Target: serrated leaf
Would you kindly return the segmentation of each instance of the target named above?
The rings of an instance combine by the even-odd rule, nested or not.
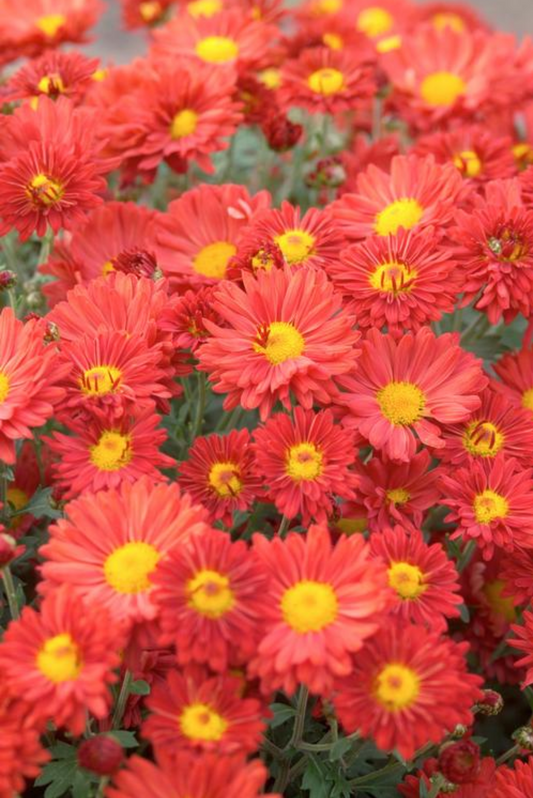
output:
[[[71,758],[76,758],[77,754],[77,750],[75,746],[60,741],[51,746],[49,750],[52,756],[53,760],[63,760]]]
[[[309,798],[330,798],[330,790],[328,786],[326,774],[323,769],[320,762],[314,756],[309,756],[308,763],[302,781],[302,787],[309,792]]]
[[[144,696],[149,695],[151,691],[151,687],[146,681],[142,680],[138,680],[131,683],[129,690],[130,694]]]
[[[274,715],[269,724],[271,728],[276,728],[294,717],[296,713],[295,708],[289,705],[278,703],[272,703],[270,708]]]
[[[74,781],[76,773],[78,772],[78,764],[76,760],[63,760],[62,764],[64,767],[63,774],[59,777],[56,776],[46,789],[44,794],[44,798],[59,798],[64,795],[67,790],[71,787]]]
[[[72,798],[89,798],[91,791],[91,783],[88,777],[82,771],[77,771],[72,785]]]
[[[62,512],[52,506],[50,500],[53,489],[48,487],[37,490],[27,504],[18,510],[13,510],[10,516],[15,517],[26,514],[30,514],[38,518],[44,518],[56,519],[62,517]]]
[[[120,730],[121,731],[114,731],[110,734],[125,748],[132,748],[138,746],[139,744],[134,733],[133,732]]]
[[[332,744],[329,753],[329,761],[331,762],[338,761],[346,753],[353,747],[354,741],[349,739],[345,737],[342,737]]]
[[[71,771],[74,760],[72,759],[63,759],[58,761],[54,761],[47,764],[35,781],[35,786],[42,786],[63,778],[65,774]]]

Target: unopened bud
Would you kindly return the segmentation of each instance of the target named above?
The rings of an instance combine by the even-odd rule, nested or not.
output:
[[[16,285],[17,281],[17,277],[15,273],[9,270],[2,270],[0,273],[0,291],[7,290],[12,288]]]
[[[533,751],[533,729],[528,726],[522,726],[516,730],[512,735],[512,739],[522,748],[529,751]]]
[[[102,734],[90,738],[83,741],[78,750],[77,758],[80,766],[101,776],[112,775],[120,766],[124,757],[123,747],[113,736]]]
[[[480,769],[480,750],[478,746],[470,740],[458,740],[460,741],[444,743],[440,751],[438,761],[438,766],[439,770],[448,781],[457,784],[462,784],[474,781]]]
[[[503,697],[497,691],[489,689],[483,690],[483,697],[479,702],[474,705],[473,710],[476,713],[489,716],[493,716],[498,714],[502,711],[504,704]]]
[[[462,724],[458,724],[453,731],[451,736],[456,739],[459,739],[463,737],[468,731],[468,727]]]
[[[1,568],[7,565],[18,556],[17,545],[17,541],[10,535],[6,533],[0,533],[0,568]]]

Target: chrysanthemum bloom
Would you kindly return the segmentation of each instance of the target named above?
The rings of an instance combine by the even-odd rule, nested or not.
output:
[[[436,30],[442,30],[448,28],[458,33],[467,33],[476,30],[482,30],[489,31],[488,23],[472,8],[462,3],[451,3],[438,1],[426,3],[413,9],[412,24],[418,24],[426,22],[431,23]]]
[[[158,225],[156,251],[158,262],[165,275],[177,279],[182,283],[195,286],[218,281],[225,278],[231,258],[236,254],[243,231],[257,212],[266,209],[270,203],[270,193],[262,191],[252,197],[245,187],[229,184],[218,186],[204,184],[186,193],[177,200],[170,203],[167,214],[161,217]],[[203,224],[197,224],[200,218]]]
[[[146,28],[159,23],[163,20],[175,4],[175,0],[120,0],[121,6],[121,15],[123,23],[126,29]]]
[[[346,174],[346,180],[338,190],[338,196],[348,193],[357,192],[357,177],[372,163],[383,171],[389,171],[393,157],[400,155],[398,132],[394,132],[383,136],[376,141],[370,141],[366,135],[361,133],[355,135],[349,149],[345,149],[340,155]]]
[[[514,624],[511,628],[517,638],[509,638],[509,644],[515,649],[522,651],[525,655],[521,659],[516,661],[516,666],[527,668],[524,685],[524,687],[533,683],[533,613],[526,610],[523,615],[523,625]]]
[[[113,671],[119,664],[118,650],[121,642],[119,630],[111,617],[95,602],[80,605],[80,599],[66,586],[54,591],[42,602],[39,612],[29,607],[24,608],[20,618],[9,625],[0,644],[0,667],[5,675],[4,685],[15,695],[21,695],[31,705],[34,715],[42,720],[51,719],[57,726],[65,727],[75,735],[80,735],[85,728],[87,710],[100,720],[107,716],[111,700],[109,686],[118,679]]]
[[[411,3],[406,0],[353,0],[349,3],[342,0],[312,0],[299,10],[302,16],[323,18],[345,12],[345,18],[350,20],[351,25],[355,19],[355,26],[358,31],[373,40],[392,35],[398,28],[403,26],[403,21],[411,15],[413,8]]]
[[[312,113],[336,113],[360,107],[369,107],[376,90],[376,86],[371,69],[363,63],[356,50],[333,50],[327,47],[315,47],[303,50],[299,57],[284,64],[281,75],[281,86],[277,94],[279,101],[287,110],[293,106],[302,107]]]
[[[492,796],[491,790],[494,783],[494,776],[496,768],[495,760],[490,757],[482,757],[479,770],[468,783],[458,784],[453,792],[454,798],[480,798],[486,795]],[[439,761],[433,758],[424,760],[423,769],[415,775],[407,775],[404,782],[398,785],[398,789],[403,798],[419,798],[422,783],[430,792],[432,785],[430,777],[439,771]]]
[[[419,747],[431,742],[437,743],[458,724],[469,725],[473,722],[471,707],[482,695],[480,677],[467,672],[465,655],[469,646],[465,643],[457,644],[450,639],[431,632],[420,626],[411,626],[407,634],[404,623],[390,621],[386,623],[365,645],[354,660],[354,667],[351,675],[337,683],[334,703],[339,720],[347,732],[359,731],[365,737],[371,737],[382,751],[396,750],[408,760]]]
[[[262,480],[254,471],[254,458],[250,442],[250,434],[246,428],[239,431],[233,430],[227,435],[210,435],[206,437],[197,437],[188,453],[188,460],[181,464],[179,482],[183,489],[190,493],[194,500],[202,504],[208,510],[211,521],[221,519],[225,525],[231,526],[234,512],[247,510],[259,495],[262,487]]]
[[[42,426],[53,414],[54,410],[65,395],[65,390],[59,386],[65,376],[67,368],[61,364],[54,346],[50,345],[46,346],[43,340],[43,330],[37,321],[32,320],[24,324],[17,320],[11,308],[4,308],[0,314],[0,460],[10,464],[15,463],[15,440],[33,437],[31,428]]]
[[[533,413],[533,348],[529,347],[505,355],[492,367],[502,382],[495,382],[491,385],[509,399],[514,406],[522,407]]]
[[[101,491],[93,495],[85,495],[69,503],[66,508],[66,519],[61,519],[49,529],[51,539],[39,550],[46,560],[42,566],[43,581],[39,585],[43,593],[48,593],[63,582],[90,604],[92,600],[106,606],[115,620],[131,623],[154,620],[158,610],[151,599],[152,585],[151,576],[171,548],[193,535],[205,533],[208,529],[205,510],[193,504],[189,495],[181,494],[177,485],[155,484],[144,476],[132,485],[124,483],[119,490]]]
[[[512,598],[516,604],[529,604],[533,599],[533,550],[525,549],[521,549],[517,557],[517,552],[512,552],[507,556],[502,559],[500,575],[501,579],[505,586],[504,591],[507,596]]]
[[[184,350],[189,350],[194,354],[210,334],[205,325],[205,319],[209,319],[212,323],[220,324],[221,320],[213,309],[214,293],[213,286],[207,285],[195,290],[188,290],[182,295],[172,295],[161,318],[161,329],[168,331],[172,334],[175,347]]]
[[[62,97],[55,101],[43,95],[35,111],[28,105],[20,107],[8,118],[2,130],[6,139],[2,141],[4,160],[0,165],[0,236],[15,228],[23,241],[34,231],[42,237],[49,225],[55,233],[62,227],[69,229],[76,223],[84,220],[88,211],[102,202],[102,196],[107,186],[102,175],[112,168],[112,161],[101,159],[96,145],[94,132],[96,120],[93,111],[86,108],[76,108],[71,100]]]
[[[25,779],[36,779],[45,763],[50,759],[50,754],[41,746],[40,738],[43,730],[41,722],[37,722],[31,706],[7,694],[4,689],[0,705],[0,727],[2,731],[0,738],[0,795],[6,798],[23,793],[25,789]],[[5,684],[3,673],[1,681]]]
[[[437,502],[441,495],[439,484],[440,469],[430,470],[431,457],[425,448],[407,462],[399,463],[385,461],[374,455],[367,463],[359,465],[357,471],[359,478],[357,489],[358,497],[367,509],[368,525],[371,531],[376,532],[400,524],[408,529],[421,527],[427,510]]]
[[[440,231],[452,221],[459,196],[463,188],[461,176],[453,164],[437,165],[432,157],[422,159],[415,156],[398,156],[391,160],[390,175],[372,164],[357,178],[357,193],[345,194],[331,206],[331,214],[343,223],[344,231],[349,238],[357,240],[373,235],[384,236],[397,233],[401,226],[406,230],[431,226]]]
[[[348,675],[352,669],[351,653],[360,650],[365,640],[376,631],[392,601],[386,570],[381,562],[371,559],[368,544],[359,536],[341,537],[333,547],[326,527],[311,526],[305,537],[298,533],[290,533],[286,539],[275,538],[270,541],[260,534],[254,535],[254,550],[271,580],[264,597],[264,614],[265,632],[255,657],[250,661],[249,674],[260,677],[264,693],[281,688],[288,694],[293,694],[301,682],[317,695],[327,694],[332,688],[335,677]]]
[[[463,603],[456,569],[453,561],[449,560],[442,544],[437,543],[429,545],[425,542],[421,532],[417,530],[407,531],[399,526],[387,530],[372,534],[370,540],[371,552],[386,564],[389,582],[396,596],[396,601],[391,611],[403,624],[411,622],[421,624],[434,631],[444,632],[447,626],[446,619],[460,616],[458,605]]]
[[[210,676],[202,667],[190,666],[180,671],[170,671],[165,682],[155,684],[146,704],[151,713],[143,724],[142,733],[153,745],[156,753],[172,754],[184,749],[191,749],[200,752],[216,751],[220,755],[238,753],[250,753],[258,749],[265,725],[261,718],[262,704],[256,699],[244,699],[240,697],[241,682],[238,678],[226,675]]]
[[[282,413],[272,416],[263,427],[256,429],[254,433],[254,447],[257,477],[261,477],[271,499],[280,513],[289,518],[301,515],[303,523],[308,524],[311,518],[323,524],[334,509],[334,496],[349,500],[355,497],[354,489],[359,480],[352,469],[358,454],[352,436],[346,429],[334,424],[333,413],[329,410],[316,412],[295,406],[292,417]]]
[[[3,102],[22,100],[30,100],[33,108],[37,107],[39,95],[46,95],[54,99],[62,95],[68,97],[76,103],[81,101],[88,87],[92,84],[93,74],[98,70],[99,59],[90,59],[78,52],[49,51],[38,58],[28,62],[9,78],[2,96]]]
[[[302,25],[294,36],[287,43],[287,58],[295,58],[306,49],[321,47],[325,47],[333,51],[351,50],[351,60],[354,64],[354,55],[357,61],[375,65],[376,59],[375,48],[366,35],[356,29],[353,25],[353,18],[348,14],[340,14],[328,17],[320,16],[310,19],[304,19]]]
[[[36,455],[36,445],[34,441],[25,440],[17,453],[16,463],[13,468],[13,480],[7,483],[6,500],[14,511],[19,511],[26,507],[39,487],[50,485],[51,481],[51,458],[50,451],[41,439],[39,450],[39,461]],[[34,516],[28,513],[11,517],[9,525],[9,533],[18,538],[28,531],[36,520]]]
[[[393,460],[408,462],[416,452],[418,440],[429,446],[441,448],[445,445],[441,435],[441,426],[466,420],[482,403],[478,395],[488,382],[481,369],[481,362],[459,347],[459,337],[454,334],[445,334],[438,337],[426,326],[413,335],[407,335],[396,342],[392,336],[370,329],[363,343],[363,350],[354,375],[342,376],[339,380],[347,392],[341,397],[347,411],[344,421],[348,426],[354,427],[377,449]]]
[[[461,537],[465,540],[474,539],[482,550],[485,559],[491,559],[495,546],[511,551],[515,546],[533,548],[533,482],[531,469],[524,469],[514,458],[506,458],[502,452],[492,459],[477,459],[464,468],[459,468],[442,477],[443,495],[442,503],[453,510],[444,520],[458,524],[452,539]]]
[[[342,299],[334,290],[324,273],[304,268],[293,272],[288,268],[257,273],[257,278],[243,273],[244,290],[233,283],[224,283],[216,290],[214,307],[228,327],[205,323],[212,336],[200,349],[200,370],[207,371],[216,393],[228,393],[223,406],[227,411],[240,404],[247,409],[259,408],[261,419],[265,421],[277,400],[290,409],[290,392],[304,408],[309,409],[315,401],[328,405],[338,394],[336,378],[352,370],[360,352],[356,346],[360,336],[354,329],[352,316],[341,307]]]
[[[205,754],[201,756],[187,752],[180,752],[170,759],[163,758],[159,766],[148,760],[138,756],[128,758],[127,766],[114,775],[113,786],[107,788],[108,798],[137,798],[141,795],[147,796],[151,793],[159,798],[225,798],[229,795],[245,798],[282,798],[279,794],[263,795],[262,787],[269,773],[261,760],[257,759],[247,762],[239,755],[221,757],[217,754]]]
[[[159,619],[164,641],[175,643],[177,662],[187,665],[192,662],[208,665],[212,670],[225,672],[229,665],[244,661],[255,651],[261,627],[266,578],[261,567],[248,551],[246,543],[242,541],[232,542],[227,534],[218,530],[210,530],[174,548],[156,570],[153,580],[155,586],[153,598],[159,609]]]
[[[480,394],[481,405],[464,423],[447,426],[443,433],[445,447],[438,450],[437,455],[442,461],[455,465],[469,463],[473,458],[492,459],[501,451],[509,457],[515,458],[521,465],[525,467],[533,464],[533,419],[526,409],[517,407],[509,401],[507,397],[496,393],[489,387]]]
[[[351,300],[360,327],[381,329],[386,326],[389,333],[398,339],[406,329],[415,331],[429,322],[439,320],[443,313],[452,312],[460,287],[455,275],[456,265],[449,252],[439,241],[439,237],[433,229],[407,231],[400,228],[396,235],[369,237],[366,241],[354,245],[343,251],[342,256],[328,267],[328,273],[335,285]]]
[[[501,766],[496,770],[495,777],[492,781],[491,790],[486,794],[493,798],[533,798],[533,757],[529,757],[526,763],[516,758],[512,769],[506,766]]]

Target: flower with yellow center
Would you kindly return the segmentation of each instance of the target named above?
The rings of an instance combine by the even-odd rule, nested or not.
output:
[[[453,161],[454,165],[468,178],[476,178],[482,171],[483,165],[481,160],[475,151],[471,150],[465,150],[454,156]]]
[[[48,15],[44,15],[38,18],[35,22],[36,27],[48,37],[52,38],[56,35],[60,28],[64,26],[68,19],[62,14],[50,14]]]
[[[37,87],[40,92],[47,94],[56,94],[65,92],[65,87],[62,79],[59,74],[54,74],[52,75],[45,75],[38,81]]]
[[[506,585],[503,580],[497,579],[486,583],[483,587],[482,591],[491,609],[496,613],[503,616],[507,622],[512,622],[516,621],[517,616],[512,597],[502,595]]]
[[[306,231],[300,229],[286,230],[286,232],[275,237],[274,241],[280,249],[286,262],[291,265],[304,262],[314,253],[315,237]]]
[[[521,403],[523,407],[533,412],[533,387],[524,392],[522,396],[522,401]],[[0,383],[0,398],[2,394],[1,383]]]
[[[438,12],[433,15],[432,20],[433,25],[436,30],[440,31],[448,28],[458,33],[462,33],[466,30],[464,20],[458,14],[451,12]]]
[[[8,377],[4,372],[0,371],[0,404],[6,401],[9,394],[10,388],[10,381]]]
[[[193,0],[187,4],[187,12],[195,19],[200,17],[209,18],[220,12],[222,10],[223,6],[222,0]]]
[[[523,142],[517,144],[512,147],[512,153],[517,163],[518,168],[525,169],[529,165],[533,163],[533,149],[530,144]]]
[[[116,271],[116,270],[111,260],[105,262],[102,268],[102,276],[106,276],[111,273]]]
[[[214,620],[219,619],[230,611],[235,606],[235,597],[230,585],[230,579],[222,573],[208,569],[203,569],[187,582],[186,589],[188,600],[188,606],[202,615]]]
[[[257,337],[253,344],[254,351],[264,355],[271,365],[275,366],[292,359],[300,357],[304,351],[305,347],[305,340],[303,336],[291,322],[273,322],[263,327],[258,330]]]
[[[285,469],[288,476],[296,482],[305,481],[312,481],[318,478],[321,474],[323,470],[322,455],[320,450],[311,442],[304,442],[290,447],[287,452]]]
[[[131,461],[133,457],[132,440],[132,436],[128,434],[123,434],[117,431],[107,430],[101,434],[97,444],[90,447],[89,454],[90,462],[100,470],[105,471],[116,471],[128,465]]]
[[[424,209],[416,199],[412,198],[402,198],[391,203],[375,216],[375,231],[377,235],[384,236],[397,233],[399,228],[402,227],[407,230],[411,229],[419,223],[424,213]]]
[[[503,447],[505,440],[504,436],[492,422],[487,421],[483,422],[477,421],[473,421],[467,427],[462,439],[464,447],[468,452],[474,456],[485,457],[494,457]]]
[[[217,36],[210,36],[198,42],[195,49],[197,56],[202,60],[208,63],[218,64],[231,62],[237,59],[239,52],[239,48],[237,43],[229,37]]]
[[[345,82],[343,73],[335,68],[325,67],[314,71],[308,78],[308,85],[312,92],[326,96],[330,96],[342,92],[345,88]]]
[[[503,519],[508,515],[509,509],[509,505],[507,499],[500,494],[490,489],[486,489],[481,493],[475,496],[473,504],[474,513],[477,523],[482,524],[489,524],[496,520]]]
[[[466,85],[461,77],[453,73],[446,71],[439,71],[426,76],[420,86],[420,94],[425,103],[433,107],[445,107],[453,105],[466,91]]]
[[[374,694],[379,703],[389,712],[396,712],[412,705],[416,700],[420,691],[420,678],[413,669],[399,663],[390,663],[384,667],[376,677],[374,687]]]
[[[332,586],[328,583],[310,580],[303,580],[298,582],[284,592],[280,605],[284,621],[298,634],[305,634],[311,632],[319,632],[336,621],[338,614],[338,599]]]
[[[95,366],[85,371],[79,381],[79,383],[82,393],[92,396],[103,395],[115,392],[120,385],[122,373],[119,369],[109,365],[102,365],[100,366]]]
[[[34,176],[26,188],[26,194],[33,202],[37,206],[43,205],[46,207],[52,206],[61,200],[64,195],[64,188],[60,182],[45,174],[40,173]]]
[[[69,633],[62,633],[46,640],[37,654],[36,661],[37,667],[46,678],[56,684],[77,679],[83,667],[78,647]]]
[[[378,6],[366,8],[359,13],[356,24],[358,30],[371,38],[375,38],[384,35],[390,31],[394,24],[394,17],[385,9]]]
[[[401,293],[409,293],[413,288],[417,275],[416,270],[412,269],[406,264],[395,262],[387,262],[377,266],[374,271],[369,277],[370,285],[376,290],[397,295]]]
[[[225,733],[229,724],[218,712],[208,705],[198,702],[189,705],[184,708],[178,719],[179,727],[182,734],[189,739],[196,741],[207,742],[217,742],[221,740]]]
[[[387,491],[386,496],[388,500],[396,505],[396,506],[406,504],[410,499],[410,493],[406,489],[402,488],[395,488]]]
[[[403,600],[411,600],[416,599],[426,591],[427,587],[424,583],[424,575],[418,566],[405,562],[394,562],[388,569],[388,576],[389,584]]]
[[[117,592],[123,594],[137,594],[150,589],[152,585],[150,577],[157,565],[160,555],[154,546],[143,541],[130,541],[112,552],[106,559],[103,566],[104,576],[107,584]]]
[[[393,381],[389,383],[377,392],[376,399],[384,417],[396,426],[409,426],[415,423],[423,416],[426,402],[424,394],[415,384],[401,381],[397,382]]]
[[[258,75],[259,81],[269,89],[274,90],[281,88],[281,71],[279,68],[271,67],[261,71]]]
[[[170,133],[172,140],[177,140],[192,135],[196,130],[198,122],[198,115],[193,109],[183,109],[175,115],[171,124]]]
[[[338,51],[343,49],[344,45],[343,39],[339,34],[330,32],[323,33],[322,40],[324,45],[332,50]]]
[[[194,257],[192,261],[192,266],[195,272],[209,278],[218,280],[224,278],[226,273],[227,267],[230,260],[235,254],[237,250],[234,244],[226,241],[219,241],[208,245],[201,249]]]
[[[240,478],[240,470],[237,464],[233,462],[227,461],[214,463],[209,471],[208,480],[210,486],[221,498],[236,497],[242,491],[242,482]]]

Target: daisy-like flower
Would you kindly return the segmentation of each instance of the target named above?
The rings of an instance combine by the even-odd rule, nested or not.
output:
[[[367,439],[372,446],[394,460],[408,462],[416,452],[418,439],[425,445],[441,448],[445,445],[441,435],[441,426],[466,420],[481,404],[479,394],[488,382],[481,369],[481,362],[460,348],[457,335],[445,334],[438,337],[426,326],[413,335],[406,335],[397,342],[389,335],[384,335],[373,329],[368,331],[355,374],[341,377],[340,381],[347,391],[342,397],[347,413],[344,421]]]
[[[39,612],[29,607],[24,608],[20,619],[10,623],[0,645],[0,666],[5,678],[4,684],[14,695],[23,695],[37,717],[43,720],[52,719],[57,726],[65,727],[75,735],[80,735],[85,727],[87,710],[100,719],[107,716],[111,700],[109,687],[117,678],[113,671],[119,664],[118,648],[120,644],[119,630],[113,620],[96,602],[80,606],[80,600],[66,586],[51,593],[42,603]]]
[[[390,612],[403,624],[411,622],[424,625],[429,629],[443,633],[447,627],[446,619],[460,616],[458,606],[463,603],[457,571],[453,562],[449,560],[442,544],[438,543],[429,545],[425,542],[421,532],[417,530],[407,531],[399,526],[387,530],[372,534],[370,540],[371,552],[386,564],[389,584],[395,593],[396,601]]]
[[[384,236],[397,233],[401,227],[407,230],[432,226],[439,230],[447,227],[453,218],[458,199],[463,189],[461,176],[453,164],[437,165],[432,157],[420,158],[413,155],[409,156],[397,155],[392,160],[389,174],[372,164],[357,178],[357,193],[345,194],[331,205],[331,214],[343,223],[344,231],[349,238],[357,240],[373,235]]]
[[[431,458],[428,451],[424,449],[407,462],[399,463],[385,461],[374,455],[367,463],[359,465],[357,471],[359,478],[357,494],[367,510],[368,527],[373,533],[400,524],[409,529],[421,527],[427,510],[437,502],[441,495],[439,484],[440,469],[430,470]]]
[[[302,107],[312,113],[336,113],[361,107],[369,107],[376,90],[376,86],[371,69],[363,63],[355,50],[336,50],[326,47],[304,49],[297,59],[285,61],[281,75],[281,86],[277,94],[279,101],[287,110],[293,106]]]
[[[0,704],[0,727],[2,731],[0,742],[0,795],[6,797],[21,794],[25,791],[25,780],[34,779],[38,776],[43,766],[50,758],[50,754],[41,746],[42,723],[37,721],[30,705],[8,694],[4,691]],[[4,677],[2,673],[2,680],[4,684]]]
[[[166,430],[158,428],[161,418],[149,408],[145,410],[136,411],[133,415],[127,414],[118,419],[108,419],[97,415],[87,420],[72,420],[67,423],[70,434],[55,432],[51,439],[46,439],[50,449],[57,459],[52,466],[54,483],[60,490],[64,498],[71,499],[84,491],[93,492],[109,488],[117,488],[123,481],[134,482],[145,474],[155,481],[165,479],[159,469],[175,467],[175,461],[158,450],[167,438]]]
[[[291,391],[303,408],[309,409],[315,400],[328,405],[338,394],[336,378],[352,370],[360,352],[356,346],[360,334],[353,329],[353,318],[342,307],[342,297],[336,293],[324,273],[304,268],[294,272],[287,266],[284,270],[258,271],[257,278],[243,273],[244,290],[233,283],[225,282],[215,292],[214,308],[228,326],[224,328],[205,321],[212,336],[202,347],[199,354],[200,370],[207,371],[216,393],[228,393],[223,406],[228,410],[240,404],[247,409],[259,408],[261,419],[267,419],[277,399],[289,409]]]
[[[317,695],[325,695],[332,689],[334,678],[347,675],[352,671],[351,653],[360,650],[365,640],[377,631],[384,612],[390,607],[391,597],[385,568],[381,562],[370,558],[369,548],[361,536],[341,537],[333,547],[326,527],[310,526],[305,539],[300,533],[290,533],[286,539],[275,538],[270,541],[258,533],[254,537],[254,550],[271,580],[264,597],[264,636],[249,666],[249,674],[260,677],[264,693],[281,688],[290,696],[302,683]]]
[[[533,418],[525,408],[519,408],[510,402],[508,398],[491,390],[492,385],[480,394],[481,405],[464,423],[447,426],[443,432],[444,448],[438,450],[437,455],[442,461],[456,465],[469,463],[472,458],[493,459],[498,453],[503,452],[509,457],[515,458],[522,466],[526,467],[533,464]]]
[[[56,407],[63,399],[65,392],[60,384],[68,369],[60,361],[53,345],[44,346],[43,330],[37,321],[31,320],[24,324],[17,320],[11,308],[4,308],[0,314],[0,459],[9,464],[15,464],[15,441],[32,437],[32,428],[41,426],[52,416]]]
[[[513,624],[511,628],[516,636],[509,640],[510,646],[526,654],[521,659],[516,661],[516,667],[526,667],[524,686],[527,686],[533,683],[533,613],[526,610],[523,614],[523,625]]]
[[[457,33],[470,33],[475,30],[489,30],[488,23],[472,8],[462,3],[450,3],[437,0],[437,2],[429,2],[414,9],[412,20],[415,25],[428,22],[438,31],[448,28]]]
[[[533,550],[525,549],[521,549],[518,557],[514,551],[502,559],[500,576],[505,586],[504,591],[508,596],[513,598],[516,604],[529,604],[533,598]]]
[[[482,681],[479,676],[468,673],[465,658],[468,644],[454,642],[450,639],[431,632],[420,626],[411,626],[407,635],[404,625],[398,621],[386,623],[365,645],[354,660],[354,667],[351,675],[337,683],[334,703],[339,720],[347,732],[359,731],[365,737],[372,737],[378,747],[385,752],[395,749],[408,760],[418,748],[430,742],[437,743],[458,724],[470,725],[473,720],[471,706],[484,695],[480,689]]]
[[[93,81],[93,75],[98,70],[99,59],[90,59],[78,52],[50,51],[37,58],[28,62],[12,75],[7,82],[2,98],[4,102],[22,100],[30,100],[33,107],[37,107],[39,95],[46,95],[54,99],[62,95],[70,98],[77,104],[81,102],[85,93]]]
[[[213,309],[213,286],[208,285],[195,290],[188,290],[182,295],[173,295],[168,303],[161,319],[161,328],[172,334],[175,347],[195,353],[210,334],[205,325],[205,318],[214,323],[220,324],[221,320]]]
[[[128,624],[154,620],[158,611],[151,597],[153,586],[151,577],[159,562],[163,560],[172,547],[179,544],[192,535],[205,533],[208,529],[205,510],[193,504],[189,496],[181,493],[176,485],[155,484],[145,476],[133,484],[123,483],[119,490],[101,491],[95,494],[84,495],[65,506],[66,517],[50,527],[50,540],[39,550],[45,559],[41,569],[43,577],[40,588],[43,593],[48,593],[58,585],[67,584],[72,592],[85,599],[89,604],[94,601],[107,607],[113,618]]]
[[[211,676],[199,666],[190,666],[180,671],[170,671],[164,683],[156,683],[146,704],[151,713],[143,724],[142,733],[152,744],[156,752],[171,754],[186,749],[202,752],[216,751],[219,755],[239,753],[250,753],[258,749],[265,725],[261,718],[262,704],[258,699],[240,698],[241,680],[235,677],[224,675]]]
[[[491,791],[486,794],[493,798],[533,798],[533,757],[529,757],[526,763],[516,759],[512,769],[506,766],[502,766],[497,769],[491,785]]]
[[[451,538],[475,539],[486,560],[493,556],[495,547],[511,550],[515,547],[533,548],[533,482],[531,469],[524,469],[514,458],[507,458],[501,453],[492,459],[476,459],[466,468],[460,468],[442,477],[443,495],[441,502],[453,510],[444,520],[458,524]]]
[[[156,250],[158,262],[165,275],[186,284],[196,286],[221,280],[226,276],[230,260],[236,253],[243,231],[257,212],[269,207],[271,197],[267,191],[262,191],[252,197],[245,187],[229,184],[218,186],[204,184],[188,192],[170,204],[167,213],[160,218],[157,231],[157,246]],[[203,224],[197,224],[200,218]]]
[[[34,441],[24,441],[17,453],[17,458],[13,470],[13,480],[7,484],[6,500],[13,510],[18,511],[24,509],[40,486],[48,486],[51,482],[51,460],[50,451],[41,438],[41,443],[38,461]],[[18,538],[26,533],[37,519],[29,513],[24,513],[11,518],[9,524],[9,532]]]
[[[150,27],[164,21],[172,6],[176,4],[176,0],[120,0],[121,6],[121,16],[125,28],[129,30]]]
[[[369,237],[366,241],[354,245],[343,251],[342,256],[329,266],[328,273],[335,285],[351,300],[360,327],[381,329],[386,326],[390,334],[398,339],[406,329],[416,331],[429,322],[439,320],[443,313],[452,312],[460,287],[455,275],[456,265],[450,255],[449,250],[440,244],[438,236],[433,229],[407,231],[400,228],[396,235]]]
[[[355,462],[357,455],[352,436],[348,431],[335,424],[331,410],[316,412],[295,406],[292,417],[282,413],[272,416],[263,427],[256,429],[254,433],[256,470],[258,477],[262,478],[271,498],[279,512],[289,518],[301,515],[303,523],[308,524],[311,518],[323,524],[334,509],[334,496],[353,500],[358,478],[351,469]]]
[[[226,526],[231,526],[234,512],[247,510],[253,503],[261,490],[261,479],[254,473],[254,458],[250,443],[250,435],[247,429],[233,430],[228,435],[211,435],[207,437],[197,437],[189,451],[187,461],[181,464],[179,481],[184,490],[190,493],[194,500],[204,505],[208,511],[211,521],[221,519]]]
[[[372,40],[377,41],[386,37],[390,37],[403,27],[405,19],[409,18],[413,8],[410,0],[351,0],[345,4],[339,4],[346,13],[346,17],[352,23],[355,19],[355,26],[358,31]],[[326,9],[332,0],[322,0]]]
[[[177,662],[186,665],[194,662],[206,665],[213,670],[223,672],[232,664],[243,662],[255,651],[260,628],[266,579],[261,567],[250,555],[244,541],[232,542],[227,534],[218,530],[210,530],[200,536],[195,536],[170,552],[167,559],[159,565],[153,577],[154,589],[153,598],[159,608],[159,620],[165,642],[175,643]]]
[[[502,382],[492,382],[492,387],[503,394],[515,406],[521,407],[533,413],[533,348],[529,347],[516,352],[506,354],[492,367]]]

